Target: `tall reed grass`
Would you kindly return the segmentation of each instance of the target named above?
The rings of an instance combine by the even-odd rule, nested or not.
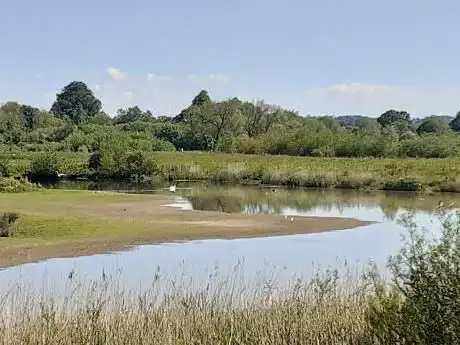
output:
[[[367,287],[358,281],[340,281],[334,273],[311,280],[294,279],[288,286],[278,287],[276,281],[264,280],[249,290],[239,281],[220,281],[213,277],[198,291],[172,280],[166,286],[155,277],[151,287],[137,293],[121,289],[117,281],[106,277],[87,285],[69,283],[65,297],[58,300],[45,294],[34,294],[27,290],[16,289],[3,296],[0,320],[0,344],[18,345],[43,344],[246,344],[364,344],[366,334],[365,309],[367,298]]]

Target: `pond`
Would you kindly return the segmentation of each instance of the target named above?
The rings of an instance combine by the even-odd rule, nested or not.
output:
[[[205,184],[177,184],[175,202],[169,206],[195,210],[211,210],[221,212],[238,212],[254,214],[279,214],[291,217],[309,216],[344,217],[375,221],[376,223],[351,230],[346,230],[314,234],[247,239],[197,241],[140,246],[128,251],[74,258],[60,258],[8,268],[0,271],[0,290],[5,291],[18,281],[26,282],[34,289],[59,290],[64,288],[70,272],[81,281],[98,280],[103,274],[113,277],[127,289],[137,289],[150,284],[157,274],[170,278],[194,280],[190,284],[200,284],[216,271],[220,276],[247,281],[259,281],[267,278],[288,282],[294,277],[309,277],[319,269],[335,267],[340,271],[349,270],[358,272],[371,261],[384,270],[387,259],[399,249],[404,228],[398,224],[398,218],[409,210],[414,210],[416,223],[438,233],[440,225],[433,212],[440,201],[453,207],[460,202],[460,195],[451,194],[421,195],[413,193],[347,191],[343,190],[291,190],[279,188],[220,186]],[[121,186],[105,185],[102,189],[136,192],[141,192],[138,186]],[[167,186],[148,187],[150,193],[169,193]],[[68,188],[82,187],[87,188],[87,184],[56,186]]]

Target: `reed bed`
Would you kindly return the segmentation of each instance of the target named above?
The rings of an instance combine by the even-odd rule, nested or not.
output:
[[[250,289],[235,275],[226,280],[219,280],[214,276],[199,289],[193,289],[186,284],[186,280],[161,283],[159,276],[155,277],[150,287],[139,291],[125,291],[115,279],[103,277],[98,281],[85,284],[68,281],[65,295],[58,299],[45,293],[35,293],[31,290],[17,287],[2,295],[0,323],[0,344],[16,345],[45,344],[259,344],[365,344],[366,334],[365,310],[368,292],[366,284],[354,279],[342,279],[331,272],[310,280],[294,279],[288,284],[280,286],[273,280],[260,281]]]

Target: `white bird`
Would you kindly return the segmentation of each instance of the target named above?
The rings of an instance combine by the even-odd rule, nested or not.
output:
[[[174,193],[176,190],[176,185],[172,185],[169,187],[169,191]]]
[[[291,217],[290,220],[291,223],[294,222],[294,217]]]

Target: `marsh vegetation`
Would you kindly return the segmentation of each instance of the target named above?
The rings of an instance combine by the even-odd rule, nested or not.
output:
[[[296,279],[286,286],[278,286],[275,278],[261,281],[250,289],[234,274],[222,279],[212,275],[196,290],[191,290],[187,280],[165,282],[168,289],[157,289],[163,277],[159,270],[154,274],[150,288],[142,291],[125,291],[109,276],[103,275],[99,280],[88,285],[78,283],[77,278],[69,275],[67,285],[67,298],[58,300],[44,293],[38,294],[16,288],[2,293],[0,333],[3,344],[168,344],[172,343],[189,344],[319,344],[456,344],[459,339],[458,315],[459,295],[458,291],[460,256],[458,251],[459,229],[458,216],[448,215],[444,210],[438,209],[443,226],[442,235],[433,241],[414,224],[409,213],[401,219],[410,234],[403,249],[389,261],[391,275],[389,281],[381,278],[372,266],[360,276],[352,275],[339,276],[334,270],[321,273],[310,279]]]
[[[319,117],[306,116],[262,102],[252,103],[233,98],[221,101],[213,101],[204,89],[192,100],[191,105],[174,117],[156,116],[149,110],[143,110],[136,106],[121,109],[111,117],[102,111],[102,105],[85,83],[74,81],[65,86],[56,96],[55,102],[49,111],[10,101],[0,107],[0,177],[19,176],[41,181],[63,177],[71,178],[152,180],[193,179],[227,182],[262,183],[309,187],[402,190],[459,191],[460,164],[458,158],[460,113],[456,117],[432,116],[422,119],[413,119],[406,111],[390,109],[376,118],[359,116]]]

